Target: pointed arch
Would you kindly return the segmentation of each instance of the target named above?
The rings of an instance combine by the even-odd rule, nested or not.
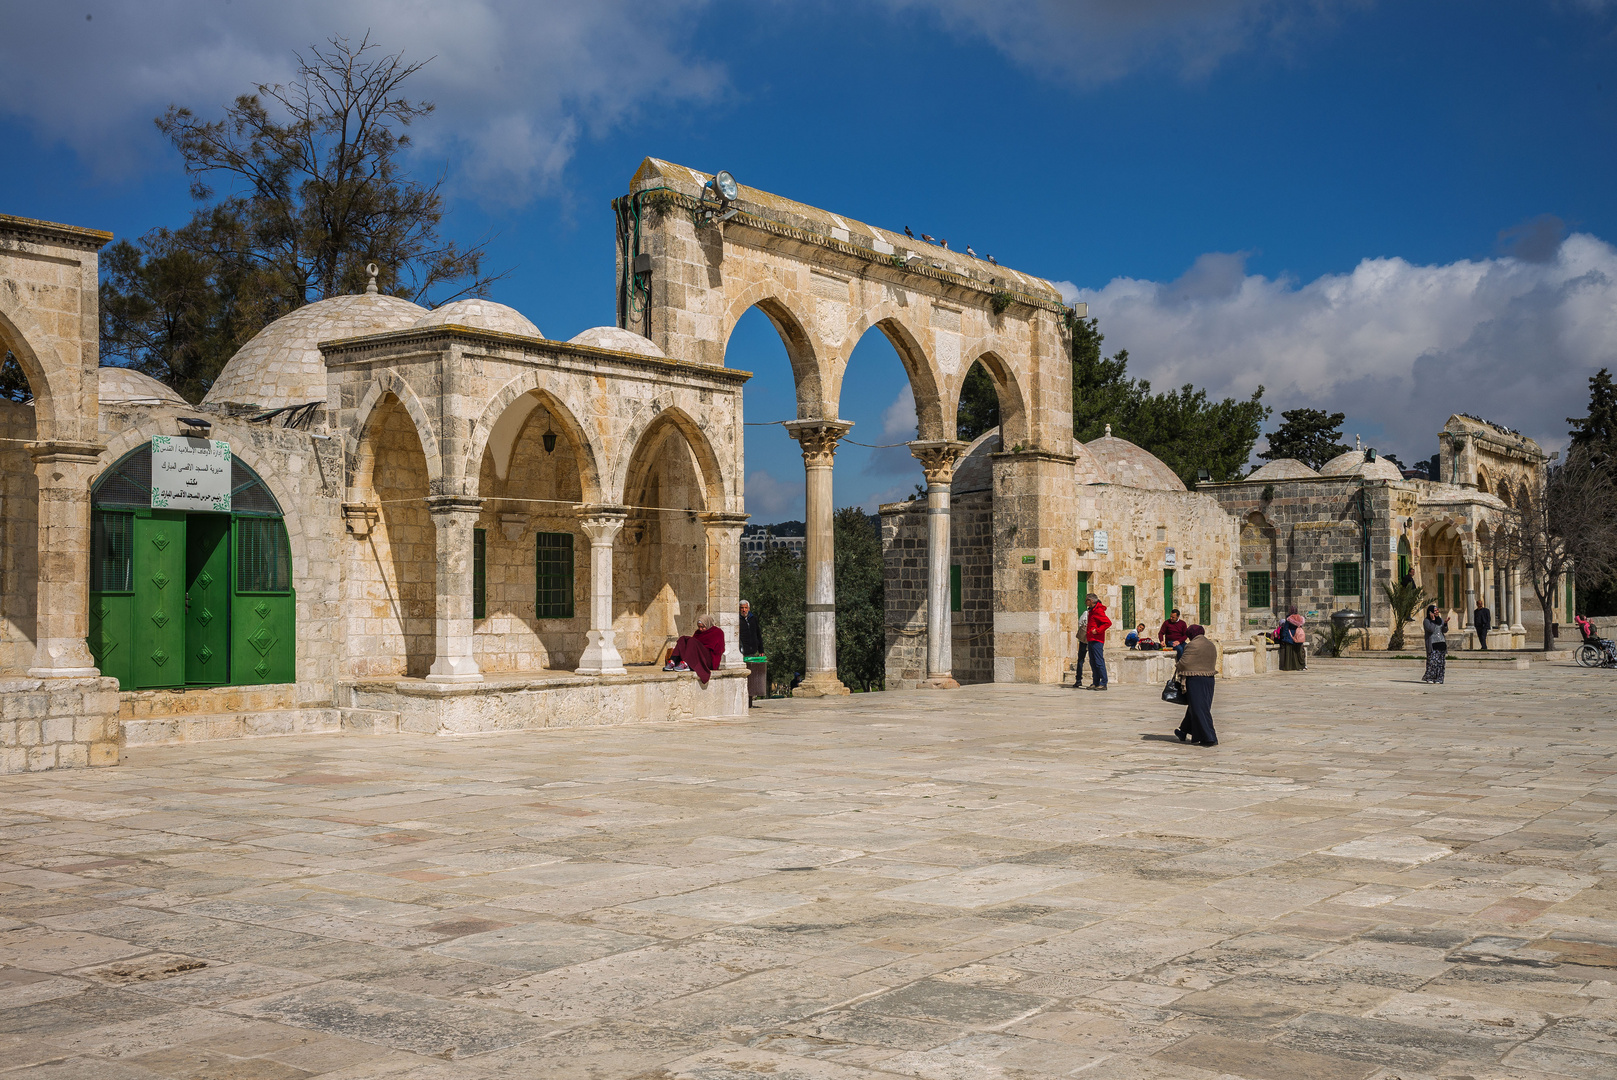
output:
[[[500,454],[509,463],[510,453],[528,418],[536,409],[543,408],[559,427],[558,435],[567,440],[578,462],[582,500],[586,503],[602,503],[604,490],[601,463],[605,456],[592,441],[578,416],[588,411],[569,386],[559,384],[555,372],[535,370],[526,372],[509,382],[496,393],[474,424],[470,440],[466,474],[473,478],[480,477],[485,451],[496,454],[496,472],[501,475]]]
[[[918,437],[923,440],[953,439],[955,432],[953,412],[946,412],[943,383],[936,365],[921,344],[920,336],[907,320],[915,312],[891,302],[885,302],[861,314],[842,342],[836,363],[834,391],[838,403],[848,360],[866,333],[873,328],[883,333],[898,355],[907,375],[916,405]]]
[[[675,404],[672,395],[664,394],[638,415],[626,434],[624,444],[630,449],[616,472],[615,488],[620,494],[620,502],[627,504],[632,502],[631,493],[638,476],[647,468],[648,462],[640,460],[642,448],[652,445],[665,427],[671,425],[683,435],[696,460],[702,484],[704,504],[700,510],[718,510],[727,508],[730,487],[718,457],[705,433],[686,410]]]
[[[980,363],[993,382],[999,402],[1002,445],[1013,446],[1031,442],[1030,427],[1023,392],[1014,372],[998,353],[992,350],[983,350],[964,366],[952,396],[953,408],[949,410],[950,419],[957,415],[966,377],[974,366]]]
[[[405,379],[398,372],[380,372],[363,397],[357,410],[355,423],[344,439],[347,475],[344,486],[353,489],[365,437],[372,422],[388,396],[394,398],[410,418],[425,457],[429,482],[442,477],[442,461],[435,429],[426,411]]]
[[[58,415],[58,388],[49,373],[65,367],[62,359],[31,312],[19,303],[8,289],[0,288],[0,351],[7,349],[13,353],[27,378],[34,402],[35,438],[40,441],[49,441],[61,437]]]
[[[830,379],[815,341],[808,331],[810,320],[795,309],[783,296],[783,291],[774,281],[751,285],[729,302],[721,329],[726,351],[737,324],[749,309],[756,307],[768,318],[782,340],[793,372],[799,418],[835,417],[835,397],[827,395]]]

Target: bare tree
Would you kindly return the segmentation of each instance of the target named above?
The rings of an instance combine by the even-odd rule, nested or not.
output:
[[[1609,464],[1595,462],[1581,450],[1573,449],[1565,463],[1549,466],[1543,487],[1529,487],[1513,507],[1507,509],[1494,536],[1494,555],[1499,566],[1514,566],[1526,578],[1538,600],[1544,617],[1543,649],[1552,649],[1551,627],[1560,583],[1569,576],[1584,586],[1606,581],[1617,567],[1617,519],[1611,508],[1612,473]]]

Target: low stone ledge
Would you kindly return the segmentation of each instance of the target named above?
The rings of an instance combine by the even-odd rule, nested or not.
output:
[[[118,696],[115,678],[69,678],[59,679],[21,678],[0,680],[0,774],[77,767],[99,767],[116,765],[119,757]]]
[[[339,710],[334,708],[268,710],[253,712],[187,715],[120,721],[125,748],[172,745],[339,732],[343,727]]]

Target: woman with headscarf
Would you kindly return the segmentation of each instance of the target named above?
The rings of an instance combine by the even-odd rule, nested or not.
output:
[[[1280,671],[1295,671],[1306,670],[1306,660],[1304,620],[1295,606],[1289,608],[1288,616],[1280,624],[1277,635],[1280,646]]]
[[[1423,622],[1426,651],[1426,669],[1422,681],[1428,683],[1443,684],[1446,666],[1446,633],[1449,623],[1439,614],[1436,604],[1429,604]]]
[[[1188,627],[1186,646],[1176,662],[1176,676],[1185,688],[1188,702],[1184,718],[1175,734],[1181,742],[1188,742],[1205,747],[1216,746],[1218,741],[1211,714],[1218,654],[1217,646],[1205,635],[1205,629],[1199,625],[1192,625]]]
[[[707,685],[712,671],[717,669],[722,662],[725,645],[722,629],[715,625],[710,617],[704,614],[696,619],[696,632],[692,635],[679,638],[664,670],[694,672],[703,686]]]

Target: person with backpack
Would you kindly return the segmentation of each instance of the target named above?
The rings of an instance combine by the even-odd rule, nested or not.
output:
[[[1288,616],[1278,625],[1273,633],[1273,638],[1280,646],[1280,671],[1297,671],[1306,670],[1306,633],[1304,627],[1305,621],[1294,606],[1289,608]]]
[[[1092,671],[1092,690],[1103,691],[1108,688],[1108,677],[1104,654],[1105,636],[1111,622],[1098,595],[1091,593],[1086,596],[1088,615],[1086,642]]]

